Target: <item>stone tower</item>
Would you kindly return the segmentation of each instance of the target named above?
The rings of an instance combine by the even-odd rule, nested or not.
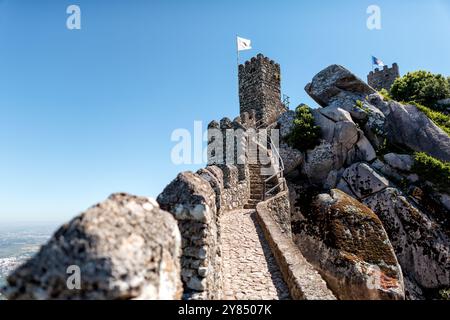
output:
[[[280,84],[281,80],[280,73],[280,65],[269,59],[261,54],[256,55],[258,56],[252,58],[244,64],[239,65],[239,90],[240,112],[241,116],[246,111],[249,115],[254,110],[257,121],[266,126],[271,124],[277,120],[278,116],[282,114],[286,109],[281,100],[281,89]]]
[[[381,71],[376,67],[375,71],[371,71],[368,76],[368,84],[373,88],[377,90],[385,89],[389,91],[392,85],[396,79],[400,77],[399,68],[397,64],[398,63],[394,63],[391,68],[385,65]]]

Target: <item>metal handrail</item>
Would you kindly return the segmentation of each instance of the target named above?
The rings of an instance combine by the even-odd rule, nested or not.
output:
[[[278,171],[271,176],[264,180],[263,188],[263,193],[264,201],[274,190],[282,185],[284,190],[286,189],[286,183],[284,179],[283,174],[285,168],[284,163],[280,155],[278,150],[273,143],[272,140],[268,134],[266,133],[267,140],[269,144],[270,148],[273,152],[272,156],[276,156],[275,157],[278,161],[279,167]],[[275,177],[277,177],[278,175],[281,180],[282,178],[282,182],[279,183],[268,191],[266,191],[266,184]],[[262,123],[261,125],[256,127],[256,129],[260,129],[263,125]],[[257,123],[262,121],[262,119],[257,122]]]
[[[262,127],[264,125],[263,120],[262,118],[260,119],[259,120],[255,122],[255,126],[257,130],[258,129]]]
[[[283,185],[283,190],[287,189],[286,188],[285,181],[283,175],[284,170],[285,168],[284,163],[280,155],[278,150],[273,144],[269,136],[267,137],[270,139],[269,144],[271,149],[274,153],[279,162],[279,166],[280,168],[275,174],[265,180],[264,186],[264,191],[265,191],[264,196],[264,201],[268,195],[269,196],[270,196],[272,192],[282,185]],[[265,184],[278,175],[279,175],[279,179],[283,180],[269,190],[267,192],[265,189],[266,189]]]

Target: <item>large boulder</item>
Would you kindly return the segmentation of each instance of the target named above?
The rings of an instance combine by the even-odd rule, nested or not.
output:
[[[414,159],[411,155],[405,154],[387,153],[389,154],[384,155],[383,157],[386,163],[393,168],[396,169],[407,172],[411,170],[414,163]]]
[[[416,282],[423,288],[434,289],[450,286],[450,241],[447,235],[443,233],[439,225],[434,222],[424,213],[411,203],[401,192],[394,188],[388,188],[384,190],[364,199],[363,202],[374,211],[382,221],[394,248],[405,275],[412,278]]]
[[[295,111],[289,110],[281,115],[278,119],[278,121],[280,137],[284,139],[288,137],[292,130],[294,125],[294,120],[296,115]]]
[[[336,122],[323,115],[319,110],[320,109],[313,109],[311,111],[314,118],[314,124],[320,127],[321,132],[323,140],[328,141],[326,142],[332,143],[333,141],[334,134],[336,123]]]
[[[374,148],[368,139],[365,135],[361,133],[359,136],[359,140],[356,144],[356,160],[370,162],[376,159],[377,156]]]
[[[283,161],[284,165],[284,174],[288,174],[294,171],[295,170],[303,163],[304,157],[302,152],[289,146],[288,144],[282,142],[281,144],[280,142],[279,154]]]
[[[348,70],[340,65],[332,65],[319,72],[305,88],[306,92],[320,105],[323,107],[330,106],[336,106],[358,115],[360,110],[354,110],[355,100],[359,98],[363,100],[365,96],[377,92]],[[346,98],[351,98],[350,100]]]
[[[385,189],[390,185],[390,182],[383,176],[375,171],[372,167],[365,163],[355,163],[345,170],[343,174],[340,182],[338,188],[347,193],[354,196],[358,199],[362,199],[373,194]],[[349,189],[352,192],[348,192]]]
[[[330,194],[322,194],[316,197],[310,209],[302,212],[303,218],[293,226],[294,240],[310,263],[316,267],[327,282],[328,285],[339,299],[404,299],[404,289],[402,272],[386,233],[381,222],[372,210],[346,194],[338,190],[331,190]]]
[[[335,158],[333,149],[333,145],[325,141],[322,142],[322,143],[312,150],[308,150],[306,153],[306,160],[302,168],[304,174],[308,177],[309,181],[313,184],[323,184],[326,180],[328,176],[329,172],[333,170],[335,162]]]
[[[353,120],[349,112],[345,110],[335,106],[329,106],[331,107],[327,107],[318,109],[319,112],[326,117],[331,120],[335,122],[344,121],[353,121]]]
[[[388,139],[393,143],[406,146],[415,151],[420,152],[424,152],[438,159],[445,161],[450,161],[450,137],[441,129],[437,126],[423,113],[415,106],[411,105],[403,105],[394,101],[388,102],[389,111],[386,120],[386,127]]]
[[[323,140],[321,144],[314,149],[307,151],[305,159],[304,171],[307,177],[315,184],[325,184],[330,185],[325,181],[331,170],[336,172],[348,165],[350,165],[356,161],[372,161],[377,157],[374,149],[364,134],[352,120],[348,112],[338,108],[325,108],[313,110],[313,114],[316,125],[320,126]]]
[[[369,101],[368,96],[382,101],[382,97],[372,88],[348,70],[341,66],[337,65],[331,65],[320,72],[314,77],[311,83],[306,86],[305,90],[319,105],[324,108],[319,110],[323,115],[335,121],[342,121],[346,118],[347,122],[353,120],[359,122],[367,138],[375,148],[379,148],[384,141],[385,131],[385,116],[383,111]],[[343,110],[351,115],[350,119],[339,110]]]
[[[180,299],[182,292],[180,273],[181,237],[175,220],[170,213],[161,210],[155,200],[124,194],[113,194],[107,200],[92,207],[82,214],[60,228],[53,236],[47,244],[42,247],[38,254],[13,272],[8,278],[8,285],[3,291],[8,299]],[[70,279],[71,273],[79,271],[80,286],[77,288],[76,278]]]

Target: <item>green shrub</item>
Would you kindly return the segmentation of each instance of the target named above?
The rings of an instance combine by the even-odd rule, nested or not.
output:
[[[392,99],[391,95],[390,95],[389,91],[383,88],[384,89],[381,89],[378,93],[382,96],[384,101],[391,101]]]
[[[292,131],[287,139],[288,144],[293,147],[302,151],[312,149],[320,143],[321,135],[321,130],[319,126],[315,125],[314,118],[312,114],[311,109],[307,105],[303,104],[296,107],[296,116],[294,120],[294,126]]]
[[[433,183],[438,190],[446,190],[450,189],[450,162],[444,162],[426,154],[427,153],[422,152],[418,152],[414,154],[414,164],[412,168],[412,171],[419,175],[420,178]]]
[[[354,107],[359,109],[363,111],[368,114],[372,113],[371,112],[370,107],[369,109],[366,105],[365,107],[364,104],[361,100],[356,100]]]
[[[435,74],[425,71],[418,71],[409,73],[400,78],[396,79],[390,90],[392,98],[398,101],[413,101],[432,108],[438,108],[437,101],[448,98],[450,97],[450,83],[447,78],[439,74]]]
[[[414,105],[422,112],[439,127],[449,135],[450,135],[450,116],[444,114],[438,111],[433,110],[429,108],[414,102],[409,102]]]

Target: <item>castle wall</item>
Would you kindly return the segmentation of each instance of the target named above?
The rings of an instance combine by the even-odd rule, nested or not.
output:
[[[220,233],[220,216],[226,212],[244,208],[250,199],[250,175],[248,161],[248,129],[254,129],[261,118],[266,125],[274,123],[285,109],[280,100],[280,66],[259,54],[239,69],[241,112],[233,121],[227,118],[211,122],[208,126],[208,166],[199,170],[195,173],[185,172],[178,175],[164,190],[157,199],[162,209],[171,212],[177,220],[182,237],[181,273],[185,298],[192,299],[220,299],[223,285],[221,255],[222,247]],[[271,211],[275,212],[277,207],[281,206],[277,201],[269,206]],[[283,217],[277,217],[277,222]]]
[[[191,172],[183,172],[178,175],[176,179],[171,182],[158,197],[157,200],[161,207],[173,214],[178,223],[182,241],[181,274],[184,290],[184,299],[220,299],[222,290],[221,253],[220,236],[218,222],[218,214],[216,204],[216,194],[209,183],[199,175]]]
[[[398,65],[394,63],[391,68],[385,66],[380,70],[376,67],[375,71],[371,71],[368,76],[368,84],[373,88],[377,90],[385,89],[389,91],[392,85],[396,79],[400,77]]]

